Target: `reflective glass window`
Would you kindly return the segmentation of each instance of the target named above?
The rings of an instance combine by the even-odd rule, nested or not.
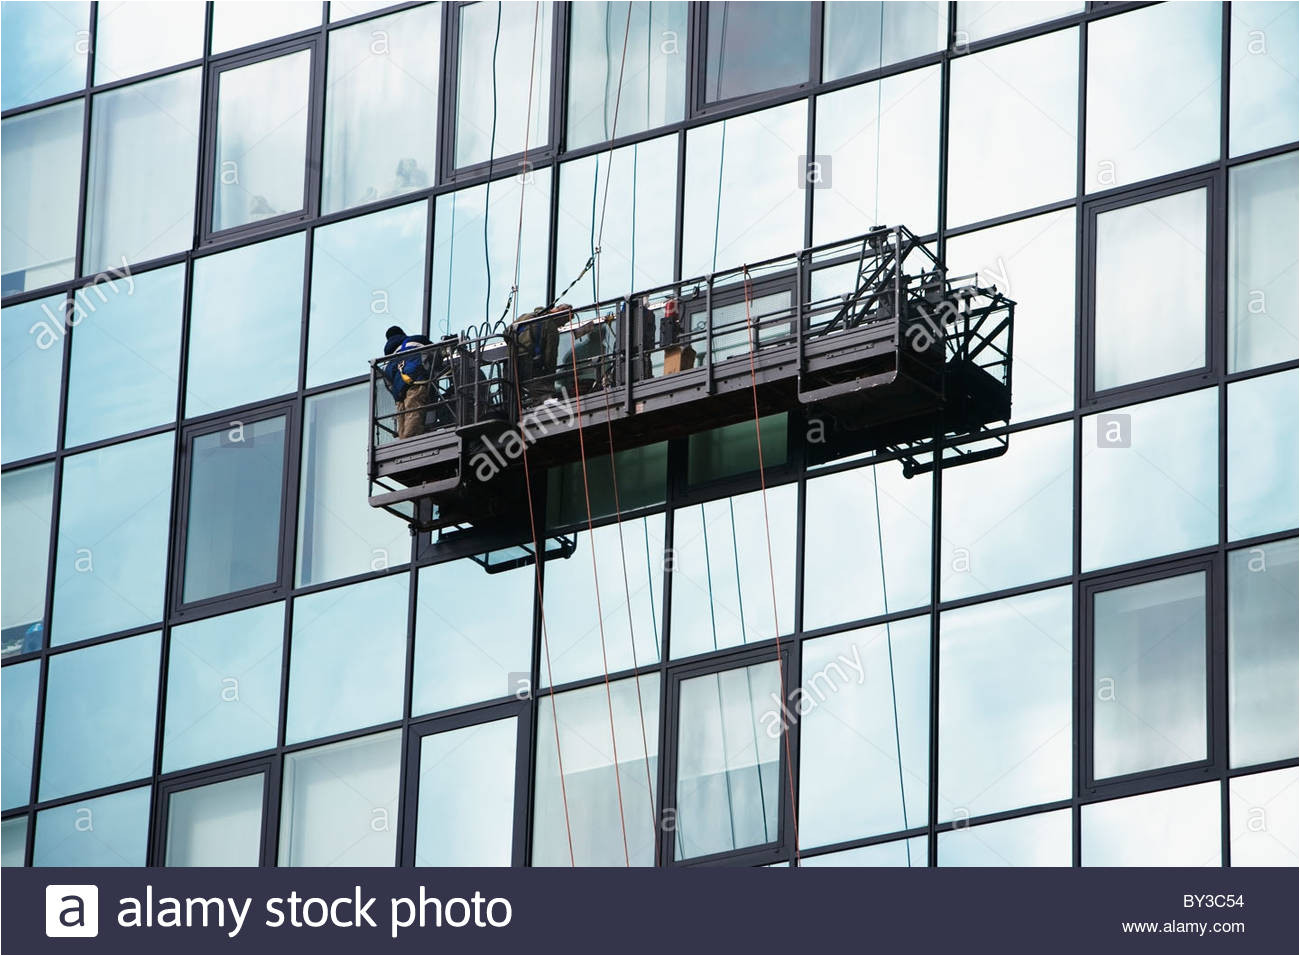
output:
[[[1044,2],[1040,0],[1028,0],[1024,2],[998,2],[994,0],[962,0],[957,5],[956,29],[960,46],[1083,11],[1085,5],[1080,2]]]
[[[4,67],[0,76],[0,107],[5,110],[79,90],[86,83],[90,2],[18,2],[7,0],[0,4],[0,60]]]
[[[1300,260],[1300,229],[1297,225],[1298,169],[1297,154],[1293,152],[1229,169],[1228,308],[1228,371],[1239,371],[1297,358],[1297,315],[1300,311],[1300,298],[1297,294],[1297,273]]]
[[[530,688],[531,670],[535,569],[530,566],[488,574],[480,565],[468,558],[420,569],[417,596],[414,676],[412,713],[418,715],[515,695]]]
[[[1093,596],[1093,777],[1098,779],[1204,760],[1207,755],[1207,643],[1206,572],[1197,572],[1099,592]]]
[[[3,353],[3,376],[0,381],[0,456],[6,463],[55,451],[57,441],[60,384],[62,379],[63,342],[67,320],[65,296],[59,295],[6,308],[0,314],[0,349]]]
[[[705,99],[710,102],[729,99],[806,82],[809,78],[810,62],[811,5],[805,2],[721,2],[707,6],[705,63]]]
[[[92,107],[90,153],[86,200],[83,273],[88,275],[188,249],[193,241],[194,203],[200,124],[201,72],[198,68],[95,95]]]
[[[658,515],[617,524],[597,528],[594,535],[584,531],[576,535],[577,549],[569,559],[548,562],[545,571],[545,618],[550,648],[550,682],[556,684],[658,662],[661,650],[659,624],[663,606],[664,517]],[[548,672],[542,672],[542,681],[548,681]]]
[[[1203,367],[1206,363],[1206,240],[1207,190],[1199,188],[1100,213],[1096,219],[1094,298],[1094,389],[1102,390]]]
[[[3,767],[0,805],[6,810],[29,803],[32,773],[37,711],[37,694],[40,675],[40,661],[33,660],[3,668],[0,672],[0,706],[3,712]]]
[[[688,131],[683,242],[683,277],[693,277],[791,252],[802,243],[804,192],[798,187],[805,174],[800,158],[806,153],[807,103],[799,101],[692,129]],[[709,9],[715,19],[721,11],[717,4]],[[782,5],[754,3],[755,8]]]
[[[981,284],[993,285],[1016,302],[1014,344],[1013,421],[1022,422],[1071,409],[1074,401],[1075,341],[1075,289],[1076,215],[1071,208],[951,238],[944,253],[950,276],[978,274]]]
[[[929,663],[930,619],[924,616],[806,641],[803,646],[800,712],[799,840],[803,847],[831,844],[925,825],[928,815]]]
[[[948,221],[949,226],[978,221],[1074,196],[1076,187],[1078,84],[1078,32],[1070,29],[958,58],[952,65],[949,120]]]
[[[559,208],[561,227],[557,233],[556,289],[562,289],[579,276],[597,244],[601,251],[591,272],[565,297],[572,303],[604,300],[672,282],[675,230],[667,224],[673,213],[666,199],[675,195],[677,137],[669,136],[568,162],[561,166]],[[600,195],[600,209],[592,202],[593,195]]]
[[[214,232],[294,212],[303,209],[312,53],[307,49],[219,73],[217,81],[216,158],[214,166],[212,228]]]
[[[175,421],[185,275],[181,264],[124,279],[115,278],[78,290],[75,301],[81,314],[72,342],[65,444],[73,446]]]
[[[339,867],[394,866],[396,858],[397,812],[401,755],[401,731],[392,731],[287,754],[284,760],[278,858],[278,866],[335,866]]]
[[[60,502],[51,643],[57,645],[156,622],[162,619],[168,540],[174,436],[164,433],[71,456],[65,459]]]
[[[525,180],[515,176],[492,182],[490,186],[481,185],[438,196],[435,205],[435,242],[433,251],[430,328],[432,337],[460,332],[470,326],[494,323],[507,307],[512,287],[519,286],[516,298],[518,314],[545,303],[551,179],[550,168],[533,171]],[[485,213],[487,220],[487,257],[485,262]],[[523,226],[519,231],[522,188]]]
[[[630,20],[627,1],[576,4],[571,7],[567,123],[567,147],[573,149],[679,121],[684,117],[687,61],[687,4],[675,0],[631,3]]]
[[[118,867],[145,867],[148,838],[151,788],[146,786],[84,801],[78,801],[37,813],[33,861],[33,866]]]
[[[308,595],[294,600],[286,742],[293,743],[397,719],[402,716],[406,649],[408,576],[402,573]]]
[[[943,49],[947,40],[947,12],[945,3],[923,1],[906,3],[870,2],[829,2],[824,4],[823,21],[823,80],[832,80],[914,58]]]
[[[793,628],[793,591],[797,486],[791,484],[768,490],[767,510],[771,531],[770,558],[762,495],[756,492],[678,509],[674,517],[671,629],[671,655],[677,658],[747,643],[769,640]]]
[[[939,821],[976,816],[1070,797],[1072,781],[1072,613],[1070,588],[1063,587],[944,612],[941,616],[939,730]]]
[[[799,862],[799,867],[925,867],[927,863],[927,853],[928,837],[921,836],[902,840],[898,840],[811,856],[802,856]]]
[[[1072,812],[1068,809],[1059,810],[970,827],[964,826],[940,833],[938,839],[938,865],[986,867],[995,866],[1038,867],[1052,866],[1067,867],[1072,865]]]
[[[616,452],[612,465],[609,455],[591,456],[586,461],[587,481],[584,486],[581,462],[551,468],[547,481],[547,523],[550,527],[585,524],[587,516],[587,504],[589,500],[593,519],[612,517],[617,513],[664,503],[667,492],[667,442]],[[614,483],[615,474],[618,482],[617,509],[615,505]],[[648,528],[642,524],[643,538],[648,545]]]
[[[326,101],[321,210],[326,213],[432,186],[435,179],[441,4],[433,3],[330,32],[327,64]]]
[[[1300,429],[1296,403],[1297,385],[1300,378],[1295,369],[1233,383],[1228,386],[1228,538],[1237,539],[1296,527],[1300,522],[1300,479],[1296,473],[1300,452],[1297,434]]]
[[[1231,843],[1231,862],[1233,866],[1270,866],[1295,867],[1300,860],[1300,836],[1297,832],[1297,794],[1300,772],[1293,767],[1233,778],[1229,782],[1229,804]]]
[[[1084,571],[1187,550],[1217,541],[1218,531],[1217,429],[1218,417],[1216,389],[1208,389],[1132,406],[1082,419],[1082,562]]]
[[[889,611],[898,611],[928,603],[930,592],[932,481],[928,475],[905,480],[898,465],[886,464],[855,469],[813,479],[807,482],[804,561],[804,630],[878,616]]]
[[[394,0],[345,0],[332,0],[329,4],[329,19],[331,23],[345,19],[374,12],[394,5]]]
[[[1161,4],[1098,20],[1089,26],[1087,76],[1086,187],[1089,192],[1137,182],[1216,159],[1219,155],[1221,42],[1222,8],[1218,3]]]
[[[546,146],[548,140],[551,62],[552,4],[539,3],[533,11],[500,3],[484,2],[458,7],[459,27],[458,75],[455,106],[455,166],[464,167]]]
[[[166,772],[214,762],[274,747],[277,741],[284,627],[284,603],[274,603],[185,624],[172,629],[169,651],[162,768]]]
[[[784,795],[780,788],[784,714],[781,708],[779,665],[775,660],[682,681],[680,694],[674,857],[679,860],[778,841]]]
[[[276,583],[279,579],[281,521],[287,421],[283,416],[245,423],[195,437],[191,447],[183,602],[199,601],[225,594]]]
[[[687,480],[689,485],[698,485],[739,474],[756,473],[759,469],[758,440],[761,436],[763,466],[768,469],[786,463],[788,454],[788,416],[785,412],[761,417],[758,426],[749,421],[693,432],[687,439]],[[765,309],[786,308],[790,306],[790,297],[783,293],[769,299]],[[715,309],[715,321],[731,321],[736,317],[733,306]],[[702,313],[693,318],[694,331],[703,332],[705,320]],[[735,337],[721,334],[718,338],[719,347],[730,338],[734,341]],[[745,350],[749,347],[742,332],[739,337]]]
[[[422,737],[420,748],[419,786],[415,866],[509,866],[512,859],[517,721],[514,717]]]
[[[4,473],[0,478],[0,524],[4,529],[0,567],[2,575],[2,591],[0,599],[0,657],[37,650],[44,644],[44,613],[47,588],[49,537],[53,498],[54,463]]]
[[[1086,805],[1081,810],[1081,865],[1088,866],[1219,866],[1221,862],[1221,804],[1219,783],[1211,782]]]
[[[185,407],[187,418],[293,391],[297,386],[301,322],[302,275],[305,240],[303,232],[198,259],[194,265]]]
[[[149,72],[202,57],[205,22],[205,4],[191,0],[159,2],[140,2],[100,2],[98,6],[95,41],[95,83],[102,84]]]
[[[1297,140],[1300,127],[1297,120],[1300,104],[1295,78],[1300,71],[1300,46],[1297,42],[1298,10],[1296,3],[1277,3],[1246,0],[1231,5],[1231,28],[1229,128],[1229,152],[1234,156]]]
[[[20,867],[25,865],[28,822],[28,816],[19,816],[4,821],[0,826],[0,867]]]
[[[936,226],[939,159],[941,71],[937,65],[822,95],[817,98],[816,156],[830,158],[829,168],[822,167],[819,179],[808,184],[814,189],[814,243],[824,243],[865,233],[876,225],[904,225],[920,236],[933,232]],[[849,4],[849,6],[906,7],[911,4]]]
[[[151,632],[50,657],[44,716],[39,798],[46,801],[148,776],[152,772],[159,674],[160,632]]]
[[[1228,553],[1228,746],[1230,766],[1239,767],[1297,756],[1297,630],[1297,543],[1295,538]]]
[[[595,685],[539,700],[533,814],[533,865],[540,866],[653,866],[656,836],[655,801],[657,789],[659,703],[660,685],[656,672],[633,679],[614,681],[607,686]],[[622,816],[618,797],[621,786]],[[568,817],[563,807],[567,795]],[[574,853],[570,858],[570,834]]]
[[[215,54],[316,27],[320,25],[321,9],[318,4],[298,2],[294,0],[262,0],[254,6],[239,2],[223,2],[219,0],[213,4],[213,17],[211,51]]]
[[[314,231],[307,357],[307,387],[368,374],[366,359],[381,354],[387,328],[396,323],[415,335],[422,325],[427,204],[420,202],[322,227]]]
[[[303,449],[299,498],[296,582],[300,587],[401,564],[409,559],[411,542],[408,525],[385,511],[368,506],[365,468],[358,449],[364,449],[367,441],[367,388],[365,384],[307,398],[304,407]]]
[[[257,866],[260,859],[264,784],[264,775],[260,773],[172,792],[169,799],[164,866],[205,866],[242,867]]]
[[[70,279],[74,274],[81,149],[84,107],[81,99],[3,120],[0,153],[3,231],[0,246],[0,267],[4,295],[23,292]]]
[[[1067,575],[1072,571],[1073,461],[1073,427],[1070,421],[1012,434],[1007,452],[1002,456],[966,465],[944,474],[941,559],[943,599],[949,600]],[[1033,548],[1024,547],[1028,540],[1036,542]]]

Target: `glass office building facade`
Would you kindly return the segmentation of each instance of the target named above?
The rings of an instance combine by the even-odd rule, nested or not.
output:
[[[3,860],[5,865],[1296,865],[1297,859],[1297,5],[1293,3],[57,3],[3,3]],[[367,365],[391,323],[438,337],[549,301],[600,255],[566,299],[576,306],[898,223],[927,238],[955,275],[976,272],[1018,301],[1010,449],[1001,457],[905,479],[898,464],[851,458],[813,465],[818,423],[793,414],[763,419],[764,490],[752,423],[609,456],[590,446],[590,489],[576,465],[533,475],[547,536],[569,536],[577,550],[538,567],[475,559],[518,542],[418,535],[366,501]]]

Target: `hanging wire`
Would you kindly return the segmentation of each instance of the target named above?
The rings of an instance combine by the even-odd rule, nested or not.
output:
[[[486,275],[484,307],[484,328],[489,326],[492,279],[491,259],[489,247],[489,229],[490,197],[496,138],[498,113],[498,95],[497,60],[501,29],[502,9],[503,3],[498,0],[492,58],[492,116],[489,151],[489,158],[485,191],[483,223],[483,245]]]

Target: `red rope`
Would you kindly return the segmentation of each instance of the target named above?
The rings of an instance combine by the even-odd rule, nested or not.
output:
[[[757,449],[771,591],[779,685],[782,703],[786,700],[782,652],[781,631],[777,600],[771,533],[757,385],[755,352],[757,347],[758,331],[753,322],[751,311],[751,290],[749,270],[746,266],[743,270],[743,282],[747,327],[749,335],[749,358]],[[788,721],[783,719],[784,748],[794,833],[795,862],[799,863],[799,846],[797,809],[793,784],[793,769]],[[796,316],[800,306],[796,303]]]

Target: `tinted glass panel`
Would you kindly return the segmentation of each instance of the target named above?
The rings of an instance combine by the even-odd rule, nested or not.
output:
[[[929,712],[929,617],[922,617],[807,641],[803,646],[800,737],[799,840],[804,847],[824,845],[916,827],[927,821]]]
[[[191,453],[183,601],[190,602],[275,583],[279,579],[280,531],[285,460],[286,420],[282,417],[242,424],[194,438]]]
[[[44,641],[44,613],[47,588],[49,539],[53,496],[54,464],[50,463],[7,473],[0,477],[0,499],[3,553],[0,562],[2,573],[2,592],[0,596],[0,657],[39,649]]]
[[[891,3],[885,2],[829,2],[824,4],[823,80],[831,80],[917,57],[943,49],[946,45],[947,13],[945,4],[934,2]]]
[[[292,743],[397,719],[402,715],[406,646],[408,575],[399,574],[297,598],[294,603],[286,741]]]
[[[77,300],[83,316],[73,336],[65,442],[69,447],[171,422],[175,419],[185,277],[183,264],[125,279],[114,279],[81,289]]]
[[[509,866],[512,857],[517,721],[516,717],[425,736],[421,741],[416,866]]]
[[[1218,783],[1206,783],[1190,787],[1156,792],[1083,806],[1081,821],[1081,862],[1083,866],[1219,866],[1221,859],[1220,787]]]
[[[1078,81],[1078,32],[1071,29],[960,58],[952,64],[949,130],[950,140],[948,206],[948,225],[979,221],[1072,196],[1076,188]]]
[[[95,83],[107,83],[202,57],[205,22],[205,5],[200,2],[179,2],[168,0],[168,2],[133,2],[99,3],[98,8],[95,41]]]
[[[147,260],[189,248],[193,240],[193,216],[198,152],[201,70],[195,69],[96,95],[93,102],[85,232],[84,275],[132,263]]]
[[[169,801],[164,865],[169,866],[257,866],[260,858],[263,792],[265,785],[264,775],[256,774],[172,793]]]
[[[721,2],[708,6],[705,94],[707,101],[722,100],[805,82],[809,79],[811,4],[799,2]]]
[[[34,660],[3,668],[0,672],[0,705],[2,709],[3,735],[3,767],[0,806],[6,810],[29,803],[32,773],[37,710],[37,693],[40,676],[40,662]]]
[[[0,82],[0,108],[6,110],[74,91],[85,85],[87,44],[78,42],[88,31],[90,4],[85,2],[4,2],[0,7],[0,62],[3,66]]]
[[[311,69],[311,51],[301,51],[218,74],[215,178],[212,218],[213,232],[300,210],[304,204],[305,155],[309,112],[308,103]]]
[[[1196,573],[1100,592],[1094,596],[1093,619],[1093,774],[1096,779],[1203,760],[1207,757],[1207,657],[1206,573]]]
[[[1299,427],[1296,403],[1297,386],[1300,376],[1293,370],[1233,383],[1228,386],[1228,537],[1235,539],[1296,527],[1300,520],[1300,481],[1297,476],[1297,462],[1300,458]]]
[[[59,516],[51,642],[57,645],[156,622],[162,619],[168,538],[174,435],[165,433],[65,458]]]
[[[1084,571],[1193,548],[1217,541],[1217,392],[1213,389],[1183,394],[1082,419],[1082,561]]]
[[[152,771],[159,673],[160,633],[154,632],[56,655],[50,658],[42,744],[40,800],[48,800],[148,776]]]
[[[688,439],[687,482],[692,485],[702,484],[735,475],[757,472],[759,468],[758,437],[762,439],[762,458],[764,467],[769,469],[786,463],[788,453],[788,417],[785,412],[760,418],[758,427],[748,421],[692,433]],[[715,310],[715,321],[731,321],[735,312],[730,306]],[[774,298],[772,308],[789,307],[790,298],[783,294]],[[698,332],[704,329],[704,317],[700,315],[693,320]],[[747,351],[748,345],[742,332],[742,348]],[[719,342],[725,341],[727,336],[719,336]]]
[[[1205,318],[1206,314],[1206,191],[1200,188],[1101,213],[1096,221],[1095,330],[1094,389],[1101,390],[1202,367],[1206,364]]]
[[[143,867],[146,862],[151,788],[146,786],[85,801],[80,801],[43,811],[37,814],[33,866],[116,866]]]
[[[389,732],[288,754],[284,762],[278,860],[279,866],[394,866],[396,857],[396,826],[401,754],[401,731]]]
[[[943,866],[1072,866],[1072,815],[1069,809],[1056,811],[971,827],[962,827],[941,833],[938,839],[938,865]]]
[[[677,813],[674,846],[675,859],[684,859],[777,841],[783,796],[780,790],[783,716],[776,704],[781,702],[778,663],[772,661],[683,681],[680,690],[676,807]]]
[[[1220,77],[1222,8],[1218,3],[1161,4],[1097,21],[1089,27],[1086,156],[1086,187],[1093,191],[1136,182],[1213,160],[1219,152]]]
[[[405,563],[409,559],[411,540],[407,525],[387,512],[368,505],[365,468],[356,450],[365,448],[367,437],[367,397],[365,384],[308,398],[304,407],[304,438],[298,514],[297,582],[300,587]]]
[[[486,2],[460,7],[458,77],[455,110],[455,166],[462,167],[502,157],[545,146],[548,138],[550,92],[549,87],[552,26],[552,4],[538,3],[534,10]]]
[[[1297,358],[1297,314],[1300,310],[1300,299],[1297,295],[1297,262],[1300,258],[1297,219],[1297,156],[1294,152],[1233,168],[1229,171],[1228,360],[1230,371],[1237,371]]]
[[[771,530],[771,567],[761,493],[757,492],[680,509],[675,513],[671,656],[678,657],[774,638],[776,625],[783,635],[793,629],[793,592],[797,486],[787,485],[768,490],[768,512]]]
[[[804,578],[804,630],[868,618],[925,604],[929,601],[932,481],[927,475],[905,480],[898,465],[889,464],[846,471],[808,481],[805,525]]]
[[[1295,79],[1300,70],[1300,53],[1297,42],[1298,23],[1297,4],[1291,3],[1249,2],[1233,2],[1231,8],[1230,155],[1238,155],[1297,140],[1298,136],[1297,114],[1300,106]]]
[[[964,818],[1066,798],[1070,795],[1072,747],[1071,688],[1073,677],[1071,640],[1072,616],[1070,588],[1065,587],[944,612],[941,619],[939,735],[939,819]]]
[[[553,701],[544,698],[539,702],[533,824],[533,866],[596,866],[653,865],[657,826],[654,807],[657,788],[659,701],[659,676],[653,673],[640,678],[615,681],[606,686],[593,686],[557,695]],[[567,817],[563,806],[566,794],[569,808]],[[619,809],[619,786],[622,794],[622,816]]]
[[[441,4],[434,3],[330,33],[329,42],[321,211],[327,213],[434,185],[435,157],[438,98]]]
[[[0,349],[3,353],[3,375],[0,379],[0,457],[6,463],[54,451],[57,440],[60,386],[62,378],[63,336],[67,318],[65,297],[60,295],[4,309],[0,314]]]
[[[271,748],[277,743],[284,623],[284,603],[275,603],[182,625],[172,629],[169,651],[167,693],[162,769],[164,773]]]
[[[1297,756],[1297,641],[1297,546],[1295,538],[1229,553],[1228,560],[1228,721],[1230,765],[1239,767]]]
[[[0,265],[4,295],[27,291],[72,278],[76,248],[76,222],[84,104],[79,100],[4,120],[0,125],[3,135],[0,145],[0,167],[3,171],[2,201],[3,238],[0,247]]]
[[[194,266],[185,414],[191,417],[293,391],[297,384],[301,321],[302,275],[305,237],[300,233],[202,258]]]
[[[534,567],[524,567],[489,575],[478,563],[465,559],[420,569],[418,586],[414,680],[412,712],[417,715],[514,695],[530,685],[534,598],[536,591]]]

